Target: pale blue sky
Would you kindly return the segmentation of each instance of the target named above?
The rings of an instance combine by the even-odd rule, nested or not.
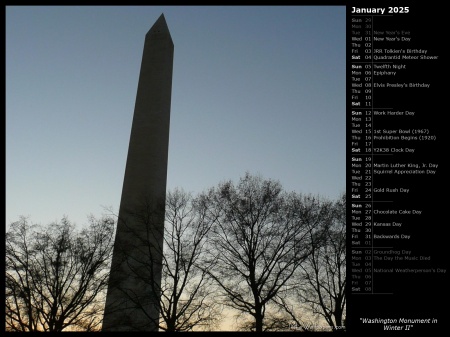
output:
[[[54,7],[50,6],[26,7],[6,7],[6,224],[18,220],[20,215],[30,216],[32,222],[47,223],[66,215],[77,224],[84,224],[88,214],[101,215],[105,205],[118,211],[145,34],[163,12],[175,44],[168,171],[168,189],[179,187],[197,193],[228,179],[236,181],[247,171],[280,181],[286,190],[337,198],[345,189],[345,7],[264,6],[187,6]]]

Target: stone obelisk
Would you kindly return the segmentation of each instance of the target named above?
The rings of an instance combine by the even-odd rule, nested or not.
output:
[[[103,331],[158,331],[157,324],[159,314],[158,306],[160,297],[159,290],[161,280],[161,271],[168,153],[174,45],[163,13],[146,34],[139,79],[123,185],[111,270],[107,293],[103,325]]]

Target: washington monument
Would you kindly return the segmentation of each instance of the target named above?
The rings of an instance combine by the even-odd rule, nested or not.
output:
[[[174,45],[163,14],[162,14],[146,34],[140,72],[125,172],[110,276],[107,294],[103,325],[103,331],[158,331],[159,308],[164,222],[168,151]]]

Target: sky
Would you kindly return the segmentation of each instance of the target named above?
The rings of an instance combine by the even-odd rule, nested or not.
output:
[[[174,56],[167,189],[181,188],[195,195],[226,180],[238,181],[247,172],[280,181],[285,190],[335,199],[345,191],[345,6],[166,6],[6,6],[6,225],[26,215],[34,223],[48,224],[65,216],[78,225],[86,224],[89,213],[99,218],[110,207],[117,213],[119,207],[145,34],[163,12],[174,43]]]

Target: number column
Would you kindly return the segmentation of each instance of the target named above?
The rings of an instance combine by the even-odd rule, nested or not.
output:
[[[373,225],[372,203],[373,199],[373,175],[372,166],[373,130],[372,97],[373,73],[372,54],[373,50],[372,39],[372,16],[353,16],[352,21],[350,46],[351,62],[350,74],[347,74],[350,79],[350,144],[351,157],[350,180],[351,220],[350,224],[351,266],[351,293],[373,293],[373,271],[372,267],[373,239],[372,235]]]

